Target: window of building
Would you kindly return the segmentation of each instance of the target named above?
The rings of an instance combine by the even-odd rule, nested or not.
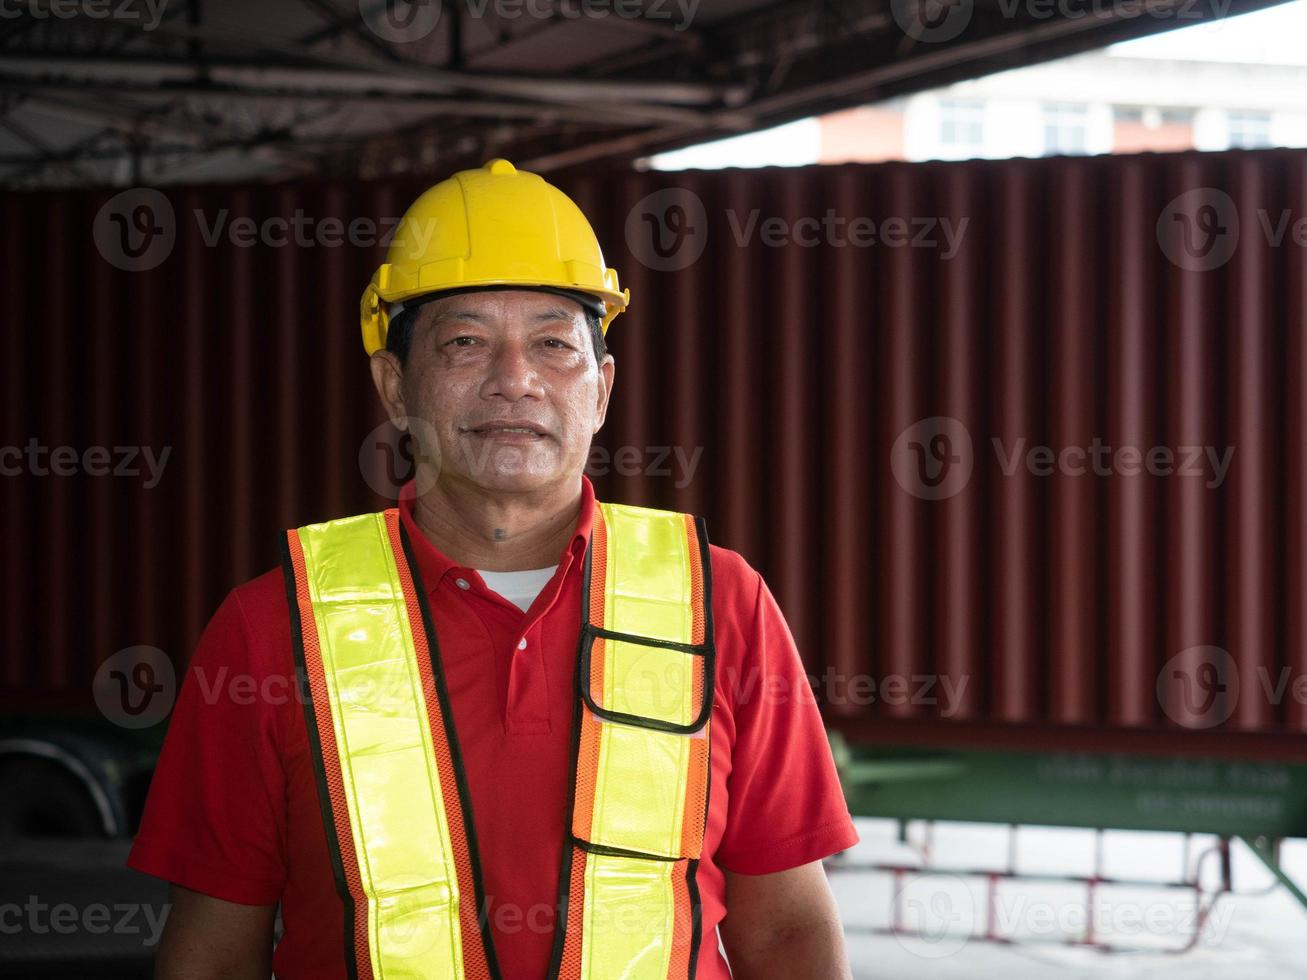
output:
[[[1044,106],[1044,149],[1046,154],[1083,154],[1087,152],[1089,119],[1087,106],[1083,105],[1060,103],[1053,103]]]
[[[1270,130],[1271,114],[1265,111],[1249,110],[1233,110],[1227,113],[1228,144],[1233,148],[1258,148],[1271,146]]]
[[[940,104],[940,141],[947,148],[958,151],[978,151],[982,148],[984,140],[984,106],[979,103],[956,100],[942,100]]]

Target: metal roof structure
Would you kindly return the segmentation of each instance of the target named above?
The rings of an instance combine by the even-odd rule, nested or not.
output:
[[[1267,0],[526,0],[226,0],[6,0],[0,16],[0,183],[12,187],[191,183],[448,172],[500,154],[539,172],[586,166],[623,167],[648,154],[1098,47],[1125,39],[1271,5]]]

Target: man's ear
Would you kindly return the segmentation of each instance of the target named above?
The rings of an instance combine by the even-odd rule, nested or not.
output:
[[[408,415],[403,396],[403,367],[395,354],[385,349],[374,352],[370,360],[370,369],[374,385],[392,423],[400,430],[408,430]]]
[[[599,377],[596,419],[594,432],[598,432],[603,426],[613,384],[615,371],[615,358],[610,354],[605,354],[599,366]]]

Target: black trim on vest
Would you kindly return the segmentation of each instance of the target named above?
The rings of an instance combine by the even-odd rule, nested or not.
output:
[[[715,695],[715,662],[716,654],[711,605],[711,578],[710,555],[704,519],[696,516],[694,520],[698,545],[704,594],[704,643],[689,644],[609,630],[591,623],[589,617],[590,567],[588,546],[586,556],[577,691],[586,706],[595,716],[611,722],[687,736],[701,730],[710,719]],[[703,699],[698,716],[690,724],[680,724],[646,716],[606,709],[596,703],[592,695],[589,682],[593,641],[599,637],[610,638],[636,645],[672,649],[703,658]]]
[[[711,643],[690,644],[606,629],[586,622],[582,626],[583,632],[589,636],[607,638],[639,645],[677,650],[690,654],[705,655],[710,651]]]
[[[687,974],[688,980],[695,980],[702,937],[702,906],[697,881],[697,872],[700,859],[689,859],[686,868],[686,882],[690,898],[692,930]]]
[[[715,650],[710,643],[702,655],[702,668],[704,672],[703,699],[698,716],[689,724],[674,723],[657,718],[606,709],[598,705],[593,699],[588,682],[581,685],[580,694],[586,705],[593,714],[607,721],[676,734],[687,735],[700,731],[710,718],[713,704],[715,668]],[[581,677],[589,678],[594,635],[582,636]],[[635,644],[640,638],[626,641]],[[641,642],[637,645],[653,645]]]
[[[311,686],[309,682],[303,639],[296,576],[288,536],[284,533],[281,542],[281,555],[289,610],[290,630],[298,685],[302,695],[310,752],[334,879],[343,904],[344,947],[346,970],[349,980],[358,980],[357,951],[355,944],[355,904],[346,882],[324,762]]]
[[[471,799],[458,741],[436,633],[429,606],[427,593],[404,525],[401,520],[398,525],[401,544],[415,591],[425,633],[435,686],[458,792],[476,900],[476,916],[490,975],[495,980],[502,980],[489,923],[489,906],[485,898]]]
[[[591,558],[593,547],[593,536],[591,536],[584,554],[582,564],[581,607],[580,613],[582,629],[579,636],[574,681],[573,715],[569,771],[570,775],[565,816],[565,842],[574,839],[571,832],[574,816],[577,773],[582,722],[581,679],[581,657],[585,642],[584,628],[589,619],[589,597],[591,577]],[[561,848],[561,855],[554,942],[546,980],[557,980],[565,947],[568,922],[573,848],[566,845]]]
[[[600,855],[658,861],[673,863],[683,858],[649,853],[586,841],[573,835],[569,835],[573,844],[585,851]]]
[[[704,518],[696,516],[694,520],[701,556],[705,639],[712,651],[709,661],[709,676],[713,681],[712,689],[706,688],[705,698],[710,706],[715,696],[715,628],[713,614],[711,553]],[[695,980],[702,937],[702,909],[697,880],[698,858],[687,862],[686,877],[691,904],[692,931],[688,970],[688,980]],[[707,824],[710,811],[712,781],[712,759],[711,738],[709,736],[706,762],[707,776],[705,789],[703,838],[706,846]]]

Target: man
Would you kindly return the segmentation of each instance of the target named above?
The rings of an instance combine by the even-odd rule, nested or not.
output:
[[[649,978],[848,978],[839,917],[819,859],[857,842],[794,642],[765,583],[736,553],[708,544],[702,521],[676,513],[597,502],[582,469],[609,402],[616,368],[604,332],[628,301],[582,213],[561,191],[501,159],[433,186],[406,212],[397,237],[362,300],[362,325],[374,383],[394,423],[414,436],[419,464],[396,509],[289,530],[282,567],[233,590],[208,626],[182,688],[129,865],[171,881],[172,910],[158,956],[158,977],[356,977]],[[285,934],[272,952],[276,905],[280,903]]]

